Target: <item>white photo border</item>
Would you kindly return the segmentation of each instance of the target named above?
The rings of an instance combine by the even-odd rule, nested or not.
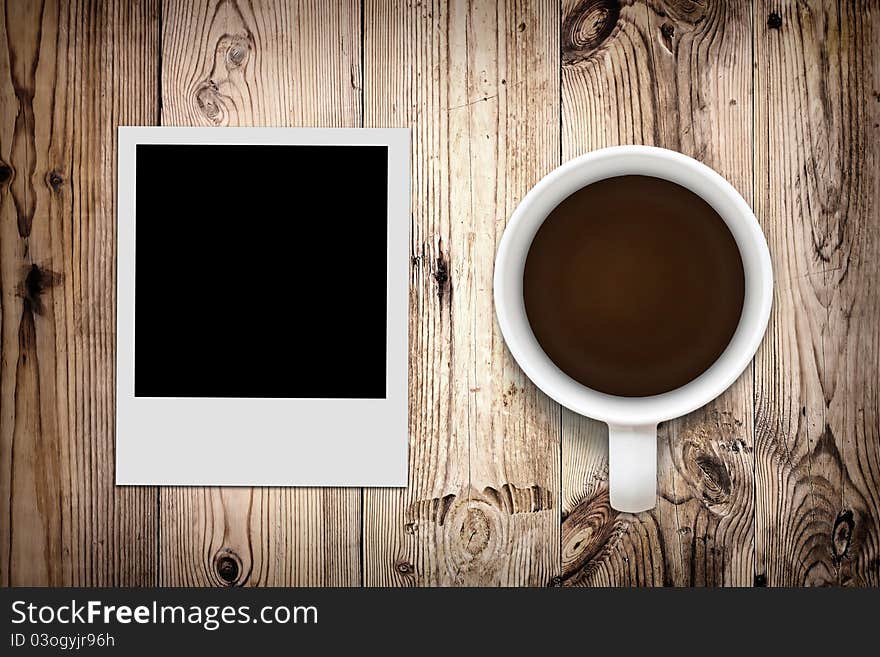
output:
[[[116,428],[116,485],[318,486],[406,487],[408,471],[408,264],[410,200],[410,129],[310,128],[119,127],[118,134]],[[134,397],[135,235],[136,209],[136,152],[138,144],[371,145],[388,147],[386,391],[386,399],[311,399]]]

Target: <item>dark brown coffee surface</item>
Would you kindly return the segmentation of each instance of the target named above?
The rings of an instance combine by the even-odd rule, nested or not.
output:
[[[722,219],[708,203],[682,186],[657,178],[631,175],[605,179],[578,190],[553,210],[536,234],[527,257],[524,274],[524,302],[529,321],[539,344],[560,369],[587,387],[610,394],[629,397],[657,395],[681,387],[709,368],[724,350],[737,328],[744,301],[744,271],[734,238]]]

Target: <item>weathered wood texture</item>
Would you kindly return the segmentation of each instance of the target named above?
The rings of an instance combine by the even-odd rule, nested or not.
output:
[[[157,556],[156,489],[116,488],[113,483],[115,354],[115,201],[116,125],[154,122],[157,108],[157,46],[158,10],[156,2],[47,2],[4,2],[0,16],[0,320],[0,578],[2,584],[155,584]]]
[[[880,3],[761,2],[756,6],[755,37],[756,182],[755,208],[768,236],[776,273],[775,306],[766,340],[756,359],[756,570],[759,580],[770,585],[880,585],[880,289],[880,35]]]
[[[162,125],[361,126],[361,53],[360,8],[357,2],[266,2],[255,4],[218,1],[164,1],[162,15]],[[360,491],[356,489],[238,488],[186,488],[162,489],[160,509],[160,579],[163,585],[358,585],[360,581]],[[220,162],[217,169],[217,188],[206,193],[228,194],[248,193],[235,187],[236,162]],[[243,436],[242,449],[248,448]]]
[[[413,152],[410,357],[411,473],[409,490],[365,491],[364,518],[365,584],[468,585],[546,584],[557,574],[559,545],[559,408],[526,380],[506,350],[494,317],[491,291],[495,250],[509,215],[528,188],[558,164],[558,11],[554,2],[483,2],[466,4],[367,2],[365,14],[365,124],[412,126]]]
[[[0,559],[0,584],[379,585],[531,584],[596,585],[880,585],[880,101],[880,8],[877,3],[653,0],[514,0],[275,2],[151,0],[100,3],[0,1]],[[115,127],[157,123],[165,125],[409,126],[413,129],[410,328],[410,484],[407,490],[126,488],[113,487],[115,303]],[[647,143],[680,150],[718,169],[753,204],[770,244],[777,279],[769,333],[753,365],[719,401],[660,428],[659,506],[649,514],[617,514],[608,506],[605,426],[562,410],[532,386],[509,358],[495,323],[490,289],[495,249],[512,209],[531,185],[560,162],[592,149],[619,143]],[[217,194],[235,194],[235,162],[217,164]]]
[[[562,139],[564,160],[601,147],[634,142],[671,148],[700,159],[727,177],[748,201],[751,197],[752,171],[751,8],[747,2],[714,3],[658,2],[617,7],[616,3],[585,1],[564,3],[562,30]],[[658,504],[653,511],[636,515],[619,514],[609,507],[607,487],[607,429],[602,425],[566,412],[564,424],[564,489],[563,580],[566,584],[741,585],[752,584],[754,492],[751,368],[747,370],[732,388],[719,399],[687,417],[660,426]]]

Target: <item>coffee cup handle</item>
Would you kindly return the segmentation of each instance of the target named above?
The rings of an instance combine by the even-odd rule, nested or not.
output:
[[[609,425],[609,491],[611,508],[624,512],[635,513],[651,509],[656,505],[657,439],[657,424],[636,426]]]

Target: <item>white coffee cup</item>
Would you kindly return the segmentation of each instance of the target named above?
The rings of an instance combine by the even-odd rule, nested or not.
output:
[[[609,487],[611,507],[621,511],[634,513],[654,508],[656,500],[657,426],[661,422],[684,415],[716,398],[734,382],[752,359],[765,332],[772,302],[772,268],[767,242],[750,207],[730,183],[709,167],[681,153],[647,146],[616,146],[592,152],[565,163],[546,176],[524,197],[510,219],[499,246],[494,275],[494,297],[500,328],[510,351],[526,375],[549,396],[574,412],[606,422],[609,427]],[[740,321],[732,339],[718,360],[698,378],[672,391],[648,397],[619,397],[593,390],[572,379],[552,362],[537,342],[527,319],[523,296],[523,275],[525,262],[533,237],[549,213],[571,193],[598,180],[623,175],[645,175],[669,180],[691,190],[708,202],[726,222],[740,251],[745,275],[745,299]],[[651,317],[645,317],[645,330],[649,332]]]

